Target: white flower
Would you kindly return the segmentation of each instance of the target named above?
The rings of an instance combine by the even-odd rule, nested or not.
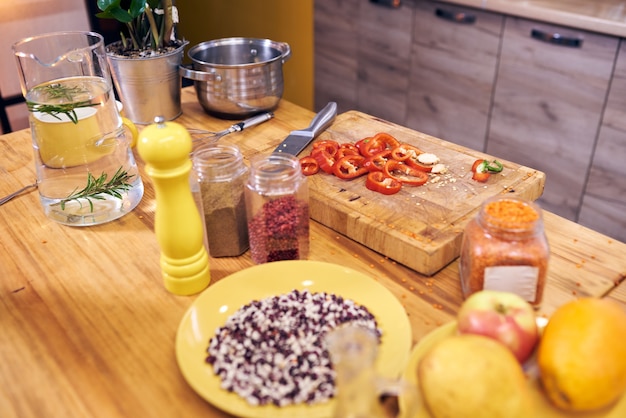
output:
[[[179,22],[179,18],[178,11],[176,6],[172,6],[172,20],[174,24],[180,23]]]

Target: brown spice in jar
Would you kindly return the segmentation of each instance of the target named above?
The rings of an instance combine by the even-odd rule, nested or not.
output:
[[[536,287],[532,298],[525,297],[531,305],[538,307],[542,300],[545,285],[549,254],[549,247],[543,231],[542,219],[538,207],[528,202],[513,197],[487,202],[476,217],[468,223],[465,230],[460,259],[460,273],[463,292],[465,297],[485,288],[486,269],[497,266],[522,268],[526,272],[536,270]],[[509,284],[513,290],[517,288],[515,273],[521,270],[507,269],[512,272],[511,277],[506,277],[506,283],[501,283],[504,291]],[[528,294],[527,288],[523,296]],[[501,272],[508,271],[501,268]],[[523,266],[530,268],[525,270]]]
[[[249,248],[247,223],[244,194],[245,176],[239,176],[228,182],[200,182],[209,249],[211,257],[239,256]]]

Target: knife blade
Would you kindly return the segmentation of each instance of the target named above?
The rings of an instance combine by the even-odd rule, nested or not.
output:
[[[273,152],[276,153],[284,153],[296,156],[309,145],[309,143],[319,135],[323,131],[328,128],[335,118],[337,113],[337,104],[334,102],[329,102],[323,109],[316,114],[308,128],[301,130],[294,130],[279,144]]]

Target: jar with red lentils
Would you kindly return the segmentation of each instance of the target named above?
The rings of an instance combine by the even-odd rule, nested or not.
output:
[[[545,235],[541,209],[535,203],[513,196],[497,196],[484,202],[475,218],[470,221],[465,228],[462,243],[459,268],[462,291],[465,298],[478,291],[486,289],[512,292],[520,296],[536,308],[540,306],[545,286],[549,257],[549,246]]]
[[[307,259],[309,250],[309,195],[306,177],[302,174],[299,161],[296,157],[286,154],[272,154],[272,155],[252,160],[245,195],[250,251],[252,260],[258,264],[275,261]]]

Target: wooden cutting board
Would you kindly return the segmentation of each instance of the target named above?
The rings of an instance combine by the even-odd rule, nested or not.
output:
[[[545,180],[544,173],[427,135],[357,111],[350,111],[339,115],[329,128],[315,140],[332,139],[340,143],[351,142],[383,132],[391,134],[401,142],[416,146],[422,150],[437,155],[449,171],[444,174],[430,174],[430,180],[425,185],[417,187],[403,187],[398,194],[387,196],[368,190],[365,186],[365,177],[347,181],[322,172],[309,177],[311,218],[392,259],[426,275],[432,275],[458,257],[464,228],[467,222],[474,217],[484,199],[501,194],[512,194],[531,200],[539,198],[543,192]],[[503,172],[491,176],[487,183],[479,183],[471,179],[471,166],[477,158],[497,159],[504,164]],[[312,148],[311,144],[299,157],[307,155]]]

